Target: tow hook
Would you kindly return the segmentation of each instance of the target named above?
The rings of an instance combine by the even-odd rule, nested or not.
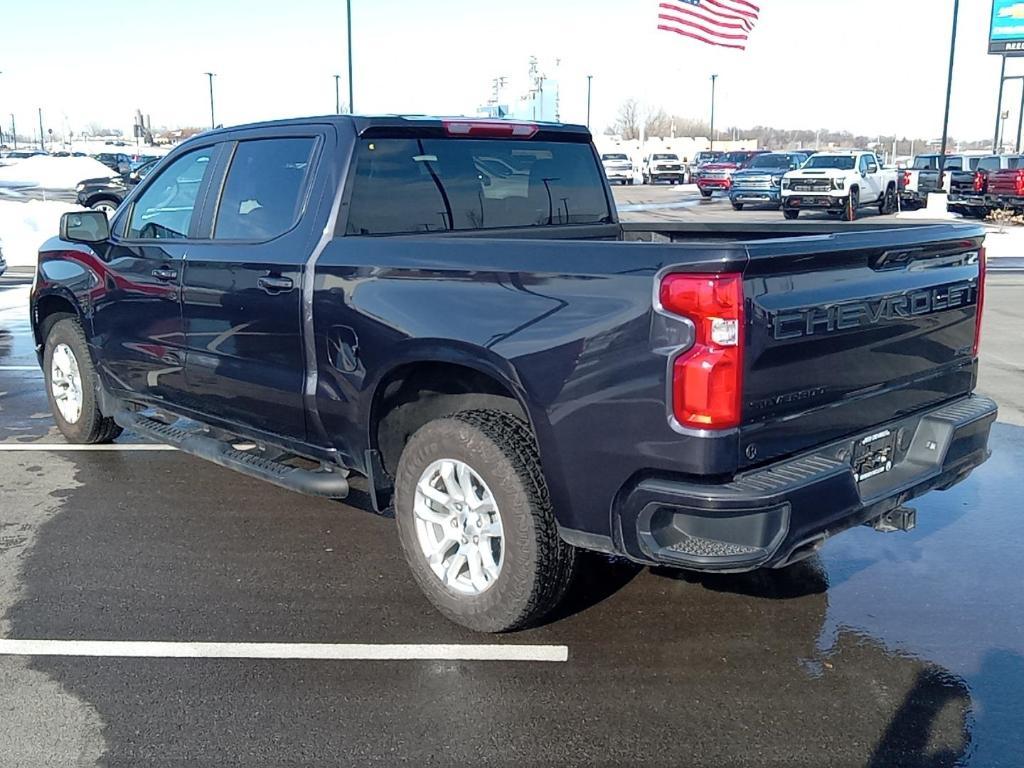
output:
[[[900,506],[882,515],[871,522],[870,525],[877,531],[881,532],[910,531],[916,527],[916,510],[912,508]]]

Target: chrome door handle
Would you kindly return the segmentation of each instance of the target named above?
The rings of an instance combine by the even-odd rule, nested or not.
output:
[[[294,284],[292,279],[287,277],[273,276],[264,276],[257,279],[257,285],[265,292],[269,294],[273,294],[287,291],[293,288]]]
[[[152,269],[152,275],[159,280],[168,282],[171,281],[176,280],[178,275],[177,270],[165,267]]]

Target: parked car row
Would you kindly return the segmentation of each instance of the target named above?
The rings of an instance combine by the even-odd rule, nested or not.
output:
[[[82,180],[76,187],[77,201],[82,206],[113,213],[131,190],[136,185],[155,167],[160,158],[154,157],[135,169],[112,177],[100,177]]]
[[[979,157],[973,169],[954,170],[949,173],[949,188],[948,205],[950,210],[968,216],[983,218],[996,209],[1024,210],[1024,156],[1005,154]]]

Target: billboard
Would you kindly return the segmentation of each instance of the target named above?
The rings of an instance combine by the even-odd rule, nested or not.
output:
[[[1001,54],[1009,56],[1024,56],[1024,3],[1020,0],[993,0],[989,42],[989,53]]]

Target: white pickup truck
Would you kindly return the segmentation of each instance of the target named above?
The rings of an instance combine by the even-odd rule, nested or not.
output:
[[[623,185],[632,185],[634,182],[635,170],[632,161],[626,153],[612,152],[601,154],[601,160],[606,176],[611,183],[617,182]]]
[[[860,208],[876,205],[882,214],[894,212],[897,208],[897,169],[884,169],[873,152],[862,150],[837,150],[816,153],[800,168],[783,175],[781,190],[783,212],[786,219],[797,219],[801,210],[822,210],[834,217],[841,216],[851,221],[855,219]]]

